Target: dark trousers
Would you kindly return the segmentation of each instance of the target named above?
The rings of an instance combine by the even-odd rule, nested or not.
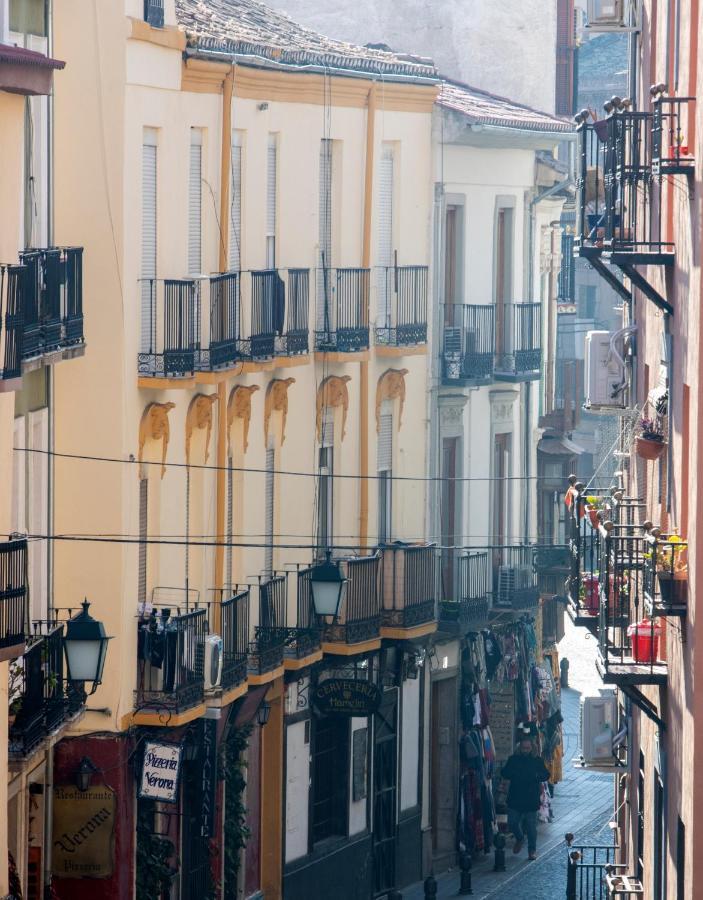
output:
[[[522,841],[526,835],[528,844],[528,853],[532,853],[536,852],[537,829],[537,811],[531,811],[527,812],[510,809],[508,811],[508,823],[509,829],[515,837],[517,841]]]

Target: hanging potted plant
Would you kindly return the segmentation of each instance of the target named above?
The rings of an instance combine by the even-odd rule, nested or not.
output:
[[[636,437],[636,451],[639,457],[649,461],[659,459],[664,451],[666,445],[663,432],[657,419],[641,418],[639,425],[640,434]]]
[[[603,508],[604,502],[602,498],[595,496],[587,496],[586,501],[586,509],[588,513],[591,525],[594,529],[598,528],[600,521],[598,513]]]
[[[671,535],[667,540],[657,541],[654,551],[655,559],[655,566],[662,603],[667,606],[681,606],[687,604],[688,573],[685,555],[688,544],[677,535]]]

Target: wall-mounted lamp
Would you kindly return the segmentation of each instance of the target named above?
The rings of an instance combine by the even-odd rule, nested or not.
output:
[[[76,785],[81,792],[85,792],[89,790],[91,784],[92,776],[100,771],[86,755],[81,760],[75,774]]]
[[[260,706],[257,712],[257,719],[258,723],[261,727],[265,726],[268,722],[270,717],[271,707],[269,703],[265,699]]]

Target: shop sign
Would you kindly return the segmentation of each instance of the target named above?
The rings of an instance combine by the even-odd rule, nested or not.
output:
[[[180,746],[173,744],[166,744],[147,741],[145,745],[143,765],[139,793],[139,797],[177,803],[182,750]]]
[[[114,873],[114,846],[115,794],[110,788],[103,786],[93,787],[86,791],[80,791],[76,786],[55,786],[53,798],[52,844],[52,872],[54,876],[66,878],[108,878]]]
[[[378,686],[371,682],[344,678],[330,678],[318,684],[313,693],[313,705],[319,715],[328,715],[332,714],[365,717],[373,714],[379,709],[381,698],[381,692]]]
[[[213,837],[216,799],[217,767],[217,721],[210,719],[201,720],[202,734],[202,766],[201,773],[202,799],[201,822],[201,837]]]

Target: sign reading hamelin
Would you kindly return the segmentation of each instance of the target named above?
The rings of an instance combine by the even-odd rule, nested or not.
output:
[[[144,750],[144,758],[139,793],[140,797],[175,803],[178,798],[178,787],[182,748],[176,744],[163,744],[147,741]]]
[[[52,871],[55,876],[74,878],[107,878],[112,875],[114,867],[114,846],[113,842],[115,811],[115,793],[107,786],[95,786],[84,792],[73,786],[56,786],[54,790],[53,813],[53,836]]]
[[[378,710],[381,699],[381,692],[378,686],[368,681],[340,678],[331,678],[320,683],[315,689],[313,695],[313,704],[319,714],[324,715],[336,714],[350,716],[369,716]]]

